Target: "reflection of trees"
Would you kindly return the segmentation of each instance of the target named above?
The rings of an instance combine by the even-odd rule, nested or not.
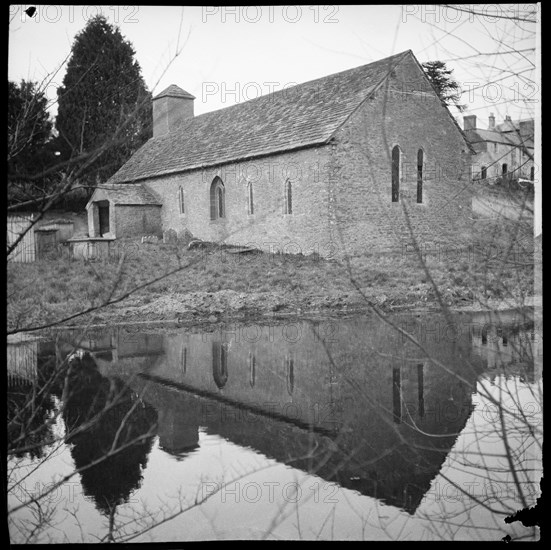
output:
[[[70,394],[65,404],[64,417],[68,433],[67,442],[73,445],[71,451],[77,469],[81,470],[81,481],[84,493],[93,498],[98,509],[107,516],[114,507],[127,501],[131,493],[141,485],[142,473],[153,444],[153,430],[156,424],[157,416],[155,410],[146,404],[118,379],[107,379],[100,374],[90,354],[73,362],[69,378]]]
[[[519,403],[540,401],[537,395],[528,395],[523,379],[518,376],[524,366],[534,368],[530,352],[534,323],[523,324],[521,330],[498,323],[484,324],[485,344],[478,324],[454,343],[431,338],[422,353],[389,337],[394,333],[376,322],[341,321],[338,339],[328,346],[307,338],[291,352],[277,341],[264,347],[234,346],[191,341],[189,363],[204,367],[182,370],[181,345],[173,346],[179,351],[172,358],[165,347],[166,364],[159,360],[154,367],[142,368],[137,359],[108,366],[121,378],[104,378],[90,355],[71,361],[67,385],[62,375],[51,388],[61,404],[76,472],[80,474],[83,491],[110,520],[112,540],[127,540],[126,521],[116,509],[138,488],[152,445],[151,429],[157,420],[159,448],[181,461],[198,449],[199,428],[245,448],[254,449],[280,463],[377,499],[399,523],[426,521],[426,528],[443,537],[452,524],[462,525],[466,532],[476,533],[520,508],[518,497],[497,502],[495,496],[519,486],[530,503],[532,474],[519,449],[538,455],[529,430],[534,423]],[[140,531],[143,520],[148,526],[178,514],[178,505],[171,505],[147,517],[139,506],[132,507],[133,530]],[[287,402],[290,392],[298,409],[261,408],[270,395]],[[213,391],[212,375],[223,385],[230,369],[233,383],[225,386],[223,392]],[[461,491],[474,487],[483,498],[482,505]],[[515,469],[519,481],[506,477]],[[501,449],[506,434],[510,448]],[[502,526],[492,526],[493,532],[502,533]],[[320,404],[324,406],[310,410],[307,405]],[[128,387],[121,382],[128,375]],[[389,527],[389,537],[397,533]]]
[[[55,414],[56,408],[54,395],[60,395],[63,377],[63,373],[56,370],[56,364],[55,357],[39,353],[36,358],[37,362],[37,376],[31,380],[22,377],[12,376],[8,377],[7,409],[7,425],[8,451],[10,455],[20,458],[28,455],[32,459],[43,458],[46,446],[54,440],[52,425],[55,421]]]
[[[7,415],[8,427],[7,432],[8,448],[12,450],[11,454],[20,459],[28,454],[31,459],[41,459],[44,454],[44,446],[47,442],[52,440],[52,430],[49,420],[54,412],[55,403],[49,394],[39,399],[29,401],[29,395],[38,394],[40,390],[37,383],[21,380],[19,384],[9,384],[7,399]]]

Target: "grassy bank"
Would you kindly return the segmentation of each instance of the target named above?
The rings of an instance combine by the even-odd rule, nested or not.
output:
[[[182,245],[142,244],[137,240],[121,241],[110,259],[92,262],[66,258],[54,258],[29,264],[8,264],[8,330],[51,323],[130,294],[123,300],[74,319],[70,324],[166,319],[203,320],[271,314],[362,311],[369,308],[368,301],[386,310],[437,307],[439,302],[435,286],[439,289],[443,303],[454,307],[469,304],[485,304],[490,300],[521,300],[533,292],[533,244],[528,231],[513,222],[478,222],[471,247],[462,250],[423,247],[423,263],[412,248],[385,254],[367,254],[342,263],[313,256],[270,254],[266,253],[232,254],[231,250],[215,246],[191,250]],[[133,291],[155,279],[160,280]]]

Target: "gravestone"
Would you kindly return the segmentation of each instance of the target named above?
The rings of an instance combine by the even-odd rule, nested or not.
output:
[[[171,244],[176,243],[178,239],[176,231],[172,229],[170,229],[164,232],[163,233],[163,243],[166,244]]]
[[[159,238],[157,236],[153,236],[149,235],[150,236],[143,236],[141,239],[141,243],[144,244],[153,243],[157,243],[159,242]]]

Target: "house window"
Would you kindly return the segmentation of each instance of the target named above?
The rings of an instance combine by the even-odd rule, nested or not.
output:
[[[213,181],[211,185],[210,192],[210,198],[211,220],[215,220],[225,217],[225,190],[224,185],[222,181],[218,176]]]
[[[508,167],[507,163],[503,163],[502,166],[502,176],[506,176],[508,172]]]
[[[179,202],[180,214],[184,214],[185,212],[184,196],[184,192],[183,187],[180,187],[179,190]]]
[[[424,153],[422,149],[419,148],[417,158],[417,203],[423,203],[423,173]]]
[[[396,145],[392,150],[392,202],[398,202],[399,198],[399,190],[400,168],[400,148]]]
[[[481,169],[481,179],[486,179],[487,177],[487,169],[484,165]]]
[[[253,191],[253,186],[252,182],[248,182],[248,214],[253,216],[254,212]]]
[[[535,173],[534,166],[532,166],[530,170],[530,180],[533,181],[534,181],[534,177]]]
[[[290,180],[287,180],[285,184],[285,214],[292,214],[293,212],[292,201],[292,184]]]

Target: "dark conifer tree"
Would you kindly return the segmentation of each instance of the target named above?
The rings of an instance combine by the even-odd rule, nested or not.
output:
[[[427,76],[435,88],[443,103],[449,107],[454,106],[461,112],[466,111],[466,105],[461,104],[461,91],[460,86],[455,80],[452,75],[454,69],[448,69],[445,63],[441,61],[430,61],[422,64],[424,70]]]
[[[134,58],[135,52],[130,42],[124,39],[118,28],[110,24],[104,16],[95,16],[76,37],[72,49],[72,53],[62,85],[58,90],[59,107],[56,123],[59,136],[57,141],[62,160],[72,160],[78,171],[80,183],[93,186],[98,182],[106,181],[151,135],[152,114],[150,96],[141,74],[141,68]]]

